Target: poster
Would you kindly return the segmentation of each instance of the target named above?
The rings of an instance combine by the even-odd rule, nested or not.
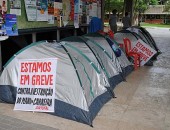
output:
[[[21,0],[9,0],[10,4],[10,14],[15,14],[20,16],[21,14]]]
[[[79,12],[79,0],[74,0],[74,13],[78,14]]]
[[[7,0],[0,0],[0,21],[1,33],[2,35],[7,32],[6,31],[5,29],[2,29],[3,24],[4,26],[5,21],[5,17],[4,17],[7,12]]]
[[[5,14],[5,23],[2,27],[2,29],[6,30],[6,34],[9,36],[17,36],[18,34],[17,20],[17,16],[14,14]]]
[[[5,27],[5,15],[7,12],[7,0],[0,0],[0,41],[2,41],[8,38],[6,30],[7,29],[3,27]]]
[[[97,17],[100,18],[101,18],[101,0],[98,0],[97,3]]]
[[[63,23],[65,27],[69,22],[74,20],[74,0],[62,0],[63,6]]]
[[[87,2],[86,1],[82,1],[82,11],[81,20],[81,24],[86,24],[87,22],[87,11],[86,6],[87,8]]]
[[[97,17],[97,3],[93,3],[89,5],[89,15],[92,17]]]
[[[7,0],[0,0],[0,10],[1,18],[3,14],[6,14],[8,9],[7,8]]]
[[[48,15],[48,24],[54,24],[54,15]]]
[[[21,59],[23,60],[19,60],[19,66],[18,71],[19,69],[18,78],[18,83],[16,100],[14,110],[30,111],[47,112],[54,112],[55,92],[57,63],[57,59]]]
[[[74,26],[75,28],[79,28],[79,14],[74,14]]]
[[[56,0],[55,0],[54,5],[54,16],[57,17],[62,16],[63,11],[62,13],[63,10],[62,9],[62,1]]]
[[[70,13],[71,9],[70,6],[71,8],[70,1],[71,0],[63,0],[63,22],[65,26],[67,25],[70,20]]]
[[[70,10],[71,8],[70,16],[70,20],[73,21],[74,21],[74,0],[70,0],[70,6],[71,4]]]
[[[90,20],[89,11],[89,6],[90,8],[89,3],[87,3],[86,6],[86,24],[89,24]]]
[[[54,24],[54,0],[48,0],[48,24]]]
[[[63,8],[62,1],[60,0],[55,0],[54,5],[54,17],[55,17],[57,21],[57,25],[59,26],[63,25],[61,24],[62,20],[61,22],[62,18],[61,16],[63,15]]]
[[[54,0],[48,0],[48,15],[54,15]]]
[[[133,46],[131,50],[134,52],[138,52],[140,54],[141,64],[140,65],[142,66],[150,59],[156,54],[156,51],[140,39],[134,44],[133,45]]]
[[[36,9],[36,0],[25,0],[25,5],[27,17],[28,21],[36,21],[36,14],[37,16]]]
[[[37,19],[35,20],[40,21],[48,21],[48,1],[46,0],[38,0],[36,1],[37,15]]]
[[[79,24],[82,23],[82,0],[75,0],[74,3],[74,24],[75,28],[79,28]]]

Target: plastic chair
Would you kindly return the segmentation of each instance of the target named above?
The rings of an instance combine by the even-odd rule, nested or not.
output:
[[[123,51],[124,49],[124,44],[120,43],[119,42],[119,46]]]
[[[112,39],[114,39],[114,32],[112,30],[108,30],[108,32],[104,32],[103,30],[100,30],[97,32],[105,36],[106,35],[107,35]]]
[[[110,29],[107,33],[111,39],[114,39],[114,32],[111,30]]]
[[[132,47],[131,49],[131,43],[130,39],[126,38],[123,39],[124,42],[125,52],[127,56],[128,57],[132,57],[134,61],[133,60],[134,66],[135,71],[137,69],[140,67],[140,54],[136,52],[131,51]]]

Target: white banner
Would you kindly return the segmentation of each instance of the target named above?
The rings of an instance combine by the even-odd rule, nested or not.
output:
[[[133,45],[132,51],[134,52],[138,52],[140,54],[141,60],[141,64],[140,65],[142,66],[150,59],[156,54],[156,51],[144,42],[140,39],[135,43]]]
[[[30,111],[49,112],[54,112],[55,92],[56,77],[57,63],[57,59],[27,59],[25,60],[19,60],[19,67],[18,80],[17,95],[14,110]]]

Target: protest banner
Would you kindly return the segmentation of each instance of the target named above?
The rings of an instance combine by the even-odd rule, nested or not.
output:
[[[17,93],[15,105],[14,110],[30,111],[49,112],[54,112],[55,93],[56,77],[57,63],[57,59],[28,59],[24,60],[19,60],[19,69],[18,80]]]
[[[140,39],[138,40],[133,45],[133,47],[131,51],[136,52],[138,52],[140,54],[140,58],[141,60],[140,65],[142,66],[156,54],[156,51]]]

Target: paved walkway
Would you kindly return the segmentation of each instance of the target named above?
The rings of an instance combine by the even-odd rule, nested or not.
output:
[[[13,117],[0,114],[0,130],[59,130],[48,126],[42,125],[37,124],[28,122],[29,121],[25,121],[15,118],[13,118]]]
[[[160,30],[151,28],[147,30],[149,30],[154,37],[159,47],[162,52],[162,54],[158,56],[158,61],[154,62],[154,66],[144,66],[130,74],[127,78],[127,82],[123,82],[118,85],[115,89],[115,91],[117,98],[111,100],[106,104],[103,107],[99,113],[94,120],[93,124],[93,128],[87,125],[66,119],[44,113],[37,113],[17,111],[13,111],[14,104],[8,104],[0,103],[0,130],[170,130],[170,67],[170,32],[168,29]]]

